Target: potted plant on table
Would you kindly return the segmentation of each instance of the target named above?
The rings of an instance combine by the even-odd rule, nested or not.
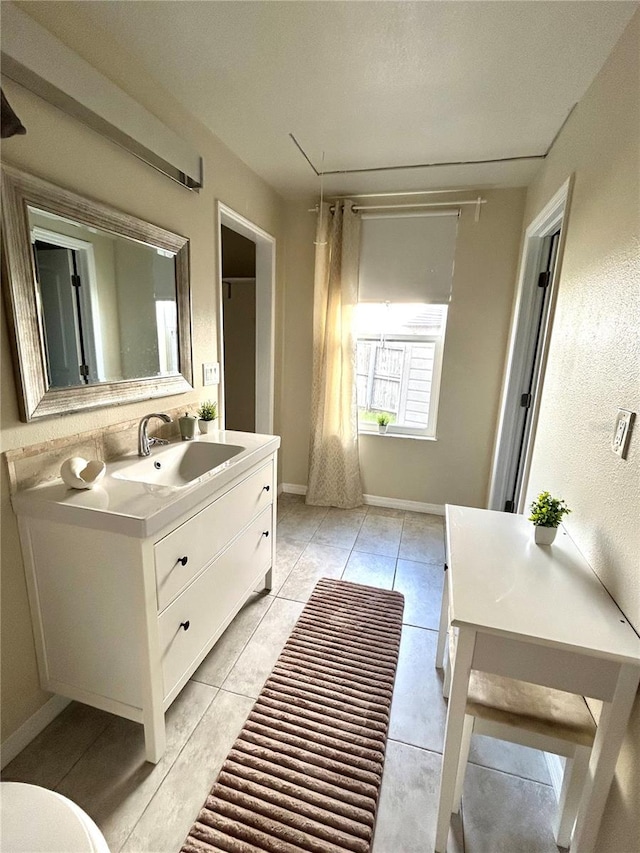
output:
[[[545,545],[552,544],[556,536],[558,527],[564,515],[571,512],[564,500],[552,497],[548,491],[543,491],[532,503],[530,507],[531,514],[529,520],[534,524],[534,537],[536,544]]]
[[[204,434],[208,433],[217,417],[217,402],[208,400],[202,403],[199,408],[197,413],[199,418],[198,423],[200,432]]]
[[[379,433],[383,434],[387,432],[387,428],[390,421],[390,415],[385,412],[379,412],[376,418],[378,425],[378,429]]]

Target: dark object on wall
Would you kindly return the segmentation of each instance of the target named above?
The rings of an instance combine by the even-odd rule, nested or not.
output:
[[[8,138],[17,135],[25,135],[27,131],[11,107],[3,92],[0,89],[1,97],[1,114],[0,118],[1,128],[1,138]]]

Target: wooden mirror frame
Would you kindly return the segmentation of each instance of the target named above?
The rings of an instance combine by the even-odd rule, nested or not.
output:
[[[15,375],[21,392],[18,396],[21,416],[24,421],[193,391],[192,378],[191,324],[189,266],[189,240],[101,203],[83,197],[12,167],[2,166],[2,265],[3,287],[13,348]],[[171,251],[175,252],[179,374],[130,379],[64,388],[49,387],[41,320],[36,297],[36,280],[29,231],[28,206],[53,213],[79,223]]]

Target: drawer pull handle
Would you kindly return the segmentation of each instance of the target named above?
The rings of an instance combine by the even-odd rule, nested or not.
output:
[[[188,620],[184,622],[182,622],[180,623],[180,627],[184,629],[186,631],[189,629],[190,625],[190,621]]]
[[[188,556],[185,555],[185,556],[178,558],[177,563],[181,563],[182,566],[185,566],[187,564],[188,560]]]
[[[271,491],[270,490],[270,485],[265,485],[264,487],[263,485],[263,490],[267,492]]]
[[[270,535],[268,530],[262,532],[262,536],[267,537],[268,539],[269,535]]]

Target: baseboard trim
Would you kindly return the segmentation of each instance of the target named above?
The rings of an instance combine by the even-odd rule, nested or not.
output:
[[[363,497],[364,503],[367,505],[390,508],[443,516],[445,515],[445,506],[427,503],[381,496],[369,495],[365,494]],[[281,483],[282,492],[291,494],[306,495],[307,490],[306,486],[297,484]]]
[[[439,505],[422,502],[369,495],[363,495],[364,503],[369,505],[423,513],[445,516],[445,509],[444,505]]]
[[[555,754],[545,752],[544,755],[547,766],[556,798],[559,801],[562,784],[564,772],[564,762],[567,760]]]
[[[11,761],[69,705],[72,700],[56,694],[30,717],[12,734],[0,745],[0,769],[2,769]]]
[[[285,493],[302,495],[306,495],[307,487],[302,485],[286,483],[282,483],[282,491]]]

